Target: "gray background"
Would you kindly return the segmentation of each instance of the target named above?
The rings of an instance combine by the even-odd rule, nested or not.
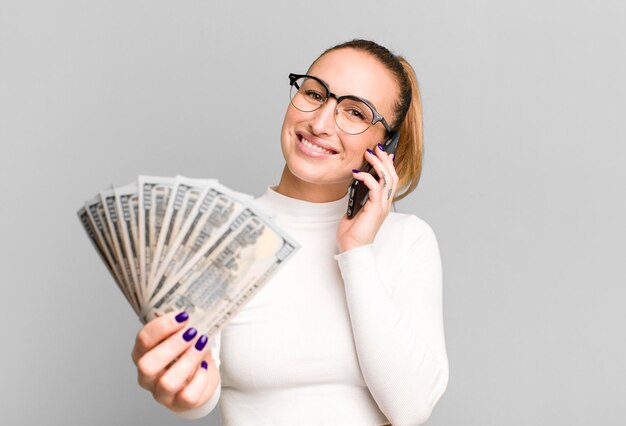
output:
[[[624,98],[626,6],[622,2],[542,1],[330,2],[97,1],[4,1],[0,2],[0,145],[2,301],[4,307],[2,326],[0,423],[4,425],[187,424],[158,405],[137,385],[130,352],[139,324],[88,242],[74,214],[83,201],[110,184],[122,185],[142,174],[215,177],[232,188],[256,195],[278,181],[283,163],[278,136],[287,102],[287,73],[304,71],[323,48],[354,37],[372,38],[406,56],[415,67],[422,87],[425,110],[425,159],[423,176],[417,191],[398,204],[399,211],[415,213],[431,224],[439,240],[444,270],[444,311],[451,375],[448,388],[428,425],[624,425],[626,384],[624,325],[626,239]],[[216,411],[198,423],[219,425]]]

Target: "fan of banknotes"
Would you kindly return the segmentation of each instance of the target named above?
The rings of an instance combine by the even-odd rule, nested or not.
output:
[[[211,338],[243,307],[301,246],[274,223],[272,214],[255,203],[252,196],[229,189],[214,179],[194,179],[182,176],[170,177],[138,176],[138,182],[102,191],[78,210],[77,214],[88,236],[119,288],[143,323],[168,312],[184,310],[191,314],[190,320],[197,329]]]

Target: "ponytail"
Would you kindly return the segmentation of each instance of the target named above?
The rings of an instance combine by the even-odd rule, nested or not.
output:
[[[398,131],[400,132],[399,142],[394,163],[399,178],[398,189],[394,198],[394,202],[399,200],[410,194],[417,186],[420,179],[422,169],[423,147],[423,119],[421,97],[418,82],[413,69],[409,63],[402,57],[397,57],[403,68],[407,78],[411,94],[411,100],[405,116],[401,123]],[[400,190],[404,191],[400,194]]]

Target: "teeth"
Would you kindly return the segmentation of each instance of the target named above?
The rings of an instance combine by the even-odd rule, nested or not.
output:
[[[331,154],[334,152],[318,146],[311,143],[307,140],[303,138],[302,137],[301,141],[304,145],[310,149],[315,150],[319,152]]]

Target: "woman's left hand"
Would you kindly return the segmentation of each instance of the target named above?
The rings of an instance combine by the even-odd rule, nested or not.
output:
[[[354,178],[364,183],[369,189],[369,196],[366,202],[356,216],[349,220],[346,213],[338,226],[337,235],[337,243],[340,253],[373,242],[378,231],[391,209],[394,196],[397,190],[398,178],[393,162],[393,154],[388,154],[382,150],[379,144],[374,152],[366,151],[364,155],[368,161],[373,167],[379,177],[378,181],[369,173],[353,173]]]

